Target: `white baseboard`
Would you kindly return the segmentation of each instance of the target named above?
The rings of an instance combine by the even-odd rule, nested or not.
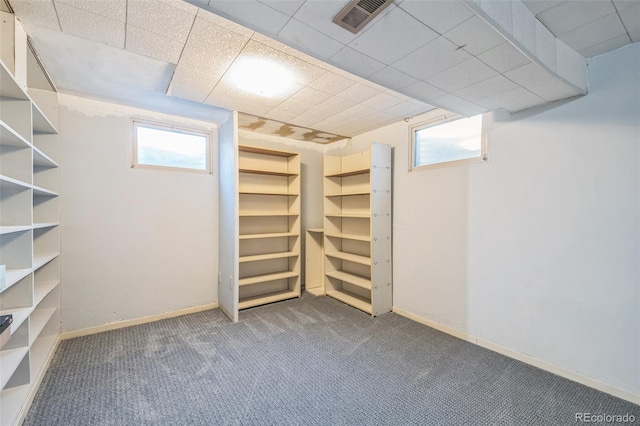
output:
[[[128,320],[119,321],[103,325],[85,328],[61,333],[60,338],[61,340],[65,340],[112,330],[128,327],[184,315],[200,312],[207,310],[214,309],[219,307],[217,300],[216,302],[177,310]]]
[[[640,405],[640,395],[621,389],[592,378],[570,371],[558,366],[522,353],[476,337],[414,314],[397,307],[393,307],[393,312],[412,320],[458,338],[528,364],[584,385],[636,404]]]

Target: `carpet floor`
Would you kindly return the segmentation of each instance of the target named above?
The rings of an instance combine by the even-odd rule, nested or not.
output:
[[[240,312],[240,322],[232,325],[218,309],[63,341],[60,345],[23,425],[83,425],[465,425],[575,425],[575,413],[610,414],[632,414],[640,423],[640,407],[458,339],[392,313],[375,318],[327,297],[306,297]]]

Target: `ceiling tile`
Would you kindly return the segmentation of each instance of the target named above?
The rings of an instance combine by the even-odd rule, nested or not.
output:
[[[306,103],[302,102],[289,98],[277,106],[276,108],[284,112],[290,113],[298,115],[302,114],[306,112],[312,108],[315,104]]]
[[[419,81],[413,85],[406,88],[405,92],[412,95],[412,97],[420,100],[427,101],[441,96],[445,94],[444,91],[432,85],[422,81]]]
[[[556,78],[551,78],[528,85],[528,90],[549,102],[573,96],[576,96],[580,94],[577,89],[567,84]]]
[[[495,23],[508,33],[512,34],[513,30],[511,1],[497,0],[480,0],[480,7],[486,14],[490,16]]]
[[[373,25],[369,25],[366,30],[350,43],[350,47],[376,60],[388,65],[400,59],[438,36],[438,34],[400,8],[396,7]]]
[[[259,33],[254,33],[251,37],[251,39],[262,44],[302,60],[323,69],[328,70],[332,69],[333,67],[327,63],[319,59],[313,57],[302,52],[301,51],[289,46],[274,39],[263,35]]]
[[[58,14],[63,31],[68,34],[103,43],[124,49],[125,35],[125,25],[124,23],[69,6],[65,4],[58,4],[57,7]]]
[[[238,23],[247,27],[256,29],[264,34],[274,36],[283,28],[291,17],[256,0],[224,1],[212,0],[206,8],[221,16],[231,19]]]
[[[371,75],[369,79],[384,86],[397,90],[401,90],[419,81],[419,80],[392,67],[386,67],[381,70]]]
[[[557,65],[556,38],[541,22],[536,20],[536,47],[535,54],[540,61],[551,70],[555,72]]]
[[[61,31],[60,26],[53,1],[49,0],[41,0],[25,1],[12,1],[11,4],[17,17],[30,26],[46,29]]]
[[[557,62],[556,73],[561,77],[575,85],[586,90],[587,84],[587,78],[586,74],[587,66],[586,60],[580,53],[569,47],[558,38],[556,42],[557,58]]]
[[[408,101],[403,101],[384,110],[385,113],[405,118],[405,117],[409,117],[425,111],[429,108],[425,103],[424,106],[420,106],[414,102]]]
[[[439,37],[395,63],[394,67],[412,76],[422,80],[450,68],[471,58],[471,55],[448,40],[444,37]]]
[[[126,38],[126,50],[147,56],[167,62],[177,64],[184,46],[184,43],[174,40],[127,25]]]
[[[366,77],[384,68],[384,64],[353,49],[347,46],[330,58],[330,62],[339,67],[348,69],[355,74],[364,77]]]
[[[448,92],[453,92],[478,82],[486,80],[496,75],[497,72],[476,58],[472,58],[449,69],[427,79],[426,82],[436,87]]]
[[[403,99],[388,93],[380,93],[362,102],[360,104],[377,110],[383,110],[403,102]]]
[[[260,2],[289,16],[293,16],[295,13],[306,0],[259,0]]]
[[[278,35],[283,39],[289,42],[303,51],[312,51],[319,57],[327,59],[336,54],[344,45],[315,29],[310,27],[293,17],[283,28]]]
[[[627,34],[627,32],[620,19],[617,13],[613,13],[604,17],[564,34],[561,38],[566,44],[576,50],[580,51],[586,48]],[[638,10],[640,14],[640,9]]]
[[[503,74],[505,76],[517,84],[525,87],[531,84],[551,78],[553,76],[534,63],[530,63],[505,73]]]
[[[289,123],[299,114],[290,112],[284,111],[278,108],[275,108],[268,113],[267,116],[271,119],[284,122],[285,123]]]
[[[506,40],[485,22],[477,16],[468,20],[443,35],[458,47],[464,46],[464,50],[475,56],[496,46],[504,42]]]
[[[523,2],[529,9],[534,15],[536,15],[542,12],[563,2],[567,0],[523,0]]]
[[[479,101],[478,104],[490,110],[499,108],[527,101],[536,100],[540,104],[546,103],[545,101],[524,88],[518,86],[511,90],[497,94]]]
[[[638,0],[613,0],[614,5],[617,10],[620,11],[627,8],[628,7],[633,6],[638,4]]]
[[[372,98],[378,94],[380,94],[380,90],[374,88],[368,85],[360,83],[358,83],[343,91],[336,94],[338,97],[349,100],[353,102],[360,103]]]
[[[584,49],[579,53],[583,54],[586,58],[590,58],[602,54],[606,53],[626,45],[632,43],[631,38],[626,33],[625,35],[594,45]]]
[[[406,0],[401,3],[400,8],[406,11],[441,35],[475,15],[471,9],[461,2],[456,0],[445,1]]]
[[[206,100],[205,103],[260,116],[264,116],[268,112],[273,109],[287,97],[287,93],[279,97],[266,98],[249,92],[239,91],[223,78],[216,86]]]
[[[312,106],[316,105],[325,101],[333,95],[308,87],[304,87],[290,98],[290,100],[299,103],[303,103]]]
[[[204,102],[210,92],[203,92],[203,90],[191,85],[186,85],[179,83],[172,82],[167,93],[168,96],[172,96],[181,98],[189,100],[200,103]]]
[[[165,37],[184,42],[187,38],[194,22],[195,13],[189,13],[161,2],[153,0],[137,0],[128,2],[127,19],[127,24]]]
[[[479,55],[478,58],[498,72],[503,73],[530,63],[530,60],[525,56],[510,43],[505,41],[504,43]],[[554,52],[555,50],[555,38],[554,40]]]
[[[171,94],[175,96],[181,96],[176,93],[185,92],[189,94],[188,99],[203,103],[207,97],[211,92],[217,83],[218,79],[209,74],[200,72],[189,68],[182,65],[178,65],[174,73],[171,83]]]
[[[451,94],[447,94],[434,100],[432,102],[440,108],[466,116],[473,116],[484,112],[487,110],[481,106]]]
[[[194,16],[200,9],[199,7],[182,0],[157,0],[168,5],[182,10]],[[115,1],[113,0],[107,0],[110,1]],[[116,0],[119,1],[123,0]]]
[[[624,25],[629,33],[636,33],[640,31],[640,2],[636,2],[636,4],[632,6],[622,9],[619,13]]]
[[[56,0],[56,4],[63,3],[92,13],[110,18],[122,22],[126,22],[126,18],[127,12],[126,8],[127,4],[127,0],[112,0],[106,1],[84,0]]]
[[[205,9],[199,8],[197,13],[197,17],[204,20],[248,38],[254,35],[254,31],[246,27],[229,20],[213,13]]]
[[[456,96],[474,103],[486,98],[493,96],[499,93],[505,92],[516,88],[518,86],[510,80],[501,75],[498,75],[491,78],[464,88],[454,93]]]
[[[608,15],[616,11],[611,1],[593,0],[581,0],[579,1],[571,0],[559,4],[537,15],[537,17],[554,35],[558,36],[568,32],[597,19]]]
[[[512,4],[513,32],[512,34],[515,40],[525,49],[531,54],[535,54],[536,50],[536,23],[540,23],[539,22],[527,7],[521,2],[515,0]]]
[[[331,94],[336,94],[341,92],[356,84],[354,80],[343,77],[338,75],[331,72],[327,72],[322,75],[311,83],[310,82],[309,87]]]
[[[533,94],[529,93],[530,94],[524,94],[520,100],[514,103],[504,107],[502,109],[512,113],[519,112],[523,110],[528,109],[535,106],[543,105],[546,103],[541,98]]]

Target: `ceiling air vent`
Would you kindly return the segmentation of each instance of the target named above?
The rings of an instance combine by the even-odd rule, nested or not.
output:
[[[342,27],[355,34],[361,30],[385,8],[393,2],[393,0],[351,0],[332,21]]]

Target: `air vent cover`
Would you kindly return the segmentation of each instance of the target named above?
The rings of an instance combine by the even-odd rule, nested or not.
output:
[[[351,0],[332,21],[342,27],[355,34],[361,30],[385,8],[393,2],[393,0]]]

